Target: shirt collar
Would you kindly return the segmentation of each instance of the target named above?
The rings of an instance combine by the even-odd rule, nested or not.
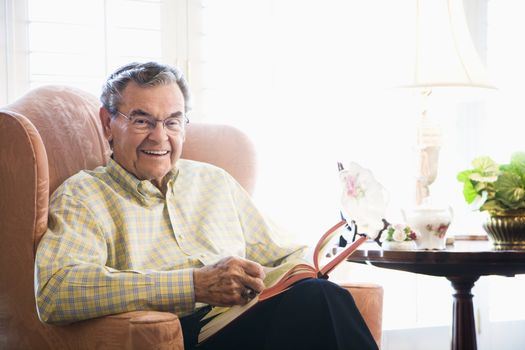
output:
[[[125,169],[112,158],[110,158],[106,167],[109,174],[113,179],[116,182],[128,193],[136,197],[145,204],[154,198],[164,198],[162,192],[148,180],[139,180],[132,174]],[[178,174],[178,170],[173,169],[165,176],[169,177],[167,186],[168,186],[167,191],[172,191],[173,186]]]

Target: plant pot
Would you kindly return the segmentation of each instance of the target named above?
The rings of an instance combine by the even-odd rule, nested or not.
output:
[[[492,243],[496,249],[525,249],[525,211],[503,213],[496,215],[492,215],[483,223],[483,227]]]

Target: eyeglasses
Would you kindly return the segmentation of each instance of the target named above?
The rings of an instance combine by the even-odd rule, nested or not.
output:
[[[135,131],[141,133],[147,133],[152,131],[155,129],[158,122],[162,123],[165,130],[169,133],[178,133],[182,131],[189,122],[189,120],[185,114],[180,114],[182,115],[167,118],[163,120],[156,119],[151,116],[147,115],[141,115],[129,116],[117,110],[116,112],[120,115],[127,119],[130,124]]]

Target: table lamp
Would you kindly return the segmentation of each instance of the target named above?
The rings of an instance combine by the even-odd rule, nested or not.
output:
[[[414,36],[408,50],[411,55],[409,59],[409,68],[399,87],[406,88],[414,88],[420,90],[422,109],[417,129],[418,171],[416,183],[416,204],[420,205],[425,202],[429,194],[429,186],[436,180],[438,165],[439,153],[442,142],[442,131],[438,124],[427,116],[427,100],[434,89],[475,88],[494,88],[490,83],[484,66],[473,44],[467,25],[463,7],[463,0],[415,0],[415,25]]]

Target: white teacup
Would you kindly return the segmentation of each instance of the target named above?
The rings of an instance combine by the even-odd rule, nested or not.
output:
[[[446,249],[446,233],[453,217],[453,212],[450,206],[446,208],[438,208],[418,207],[408,210],[401,210],[404,219],[407,225],[411,227],[417,234],[416,244],[418,249]]]

